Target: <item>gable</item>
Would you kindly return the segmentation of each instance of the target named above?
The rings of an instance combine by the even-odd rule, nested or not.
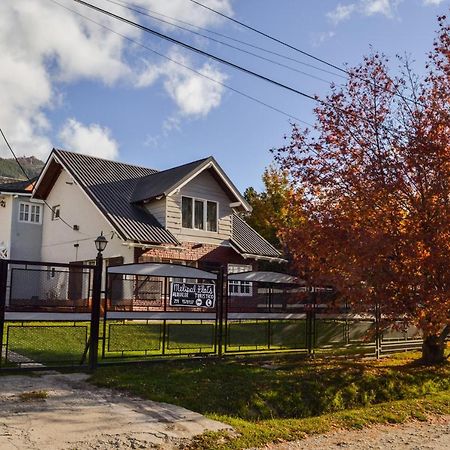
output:
[[[33,196],[37,198],[46,199],[53,187],[63,167],[83,190],[92,202],[124,240],[158,244],[163,243],[178,244],[177,240],[150,214],[140,207],[131,203],[132,194],[138,181],[148,175],[155,172],[154,170],[122,163],[60,150],[53,150],[51,155],[38,181]]]

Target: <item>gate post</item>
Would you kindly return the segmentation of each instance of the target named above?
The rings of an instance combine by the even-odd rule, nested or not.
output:
[[[218,352],[218,356],[221,357],[223,353],[223,323],[224,301],[224,289],[225,285],[224,280],[225,272],[222,265],[219,270],[217,281],[217,293],[218,293],[216,314],[218,315],[218,332],[217,330],[218,336],[217,342]],[[226,286],[227,290],[229,288]]]
[[[316,295],[315,288],[311,286],[310,294],[310,298],[308,303],[308,307],[306,315],[307,345],[307,351],[309,355],[313,355],[315,346],[316,320]]]
[[[381,355],[381,334],[380,330],[381,314],[381,309],[379,303],[377,302],[375,306],[375,325],[376,329],[375,344],[375,355],[376,359],[379,359]]]
[[[7,280],[8,268],[8,264],[6,260],[0,259],[0,366],[2,365],[3,347],[5,314],[6,300]]]
[[[101,252],[99,251],[96,258],[96,264],[94,267],[94,271],[92,291],[92,304],[91,315],[90,338],[89,361],[89,366],[90,370],[95,370],[97,366],[98,360],[99,327],[100,323],[101,295],[102,274],[103,264],[103,258]]]

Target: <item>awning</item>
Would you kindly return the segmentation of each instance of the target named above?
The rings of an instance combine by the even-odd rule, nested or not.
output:
[[[231,274],[227,277],[229,281],[237,281],[260,282],[282,284],[292,284],[301,285],[305,283],[296,277],[286,274],[276,272],[262,271],[252,271],[250,272],[246,272]]]
[[[128,264],[117,266],[108,267],[108,273],[131,275],[137,275],[163,277],[186,278],[216,280],[218,275],[195,268],[187,266],[176,264],[152,263],[139,263],[137,264]]]

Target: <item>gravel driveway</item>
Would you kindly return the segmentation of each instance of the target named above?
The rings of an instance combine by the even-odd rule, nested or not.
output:
[[[342,431],[310,437],[300,441],[264,447],[265,449],[276,450],[326,450],[331,449],[366,450],[370,449],[395,450],[450,450],[450,416],[445,416],[425,422],[412,422],[400,425],[378,425],[356,431]]]
[[[162,448],[171,449],[188,439],[207,430],[220,430],[227,426],[181,407],[133,398],[108,389],[98,388],[86,382],[88,376],[84,374],[61,374],[53,371],[36,376],[0,376],[0,450],[18,449],[23,450],[33,449],[45,450],[74,449],[78,450],[93,449],[105,450],[114,449]],[[42,391],[41,397],[28,393]]]

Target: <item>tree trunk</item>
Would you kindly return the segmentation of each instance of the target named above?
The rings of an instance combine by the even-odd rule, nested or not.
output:
[[[424,340],[422,348],[422,360],[424,364],[431,365],[443,363],[446,359],[445,355],[446,343],[446,338],[449,333],[450,327],[447,325],[444,329],[440,335],[433,335],[427,336]]]

